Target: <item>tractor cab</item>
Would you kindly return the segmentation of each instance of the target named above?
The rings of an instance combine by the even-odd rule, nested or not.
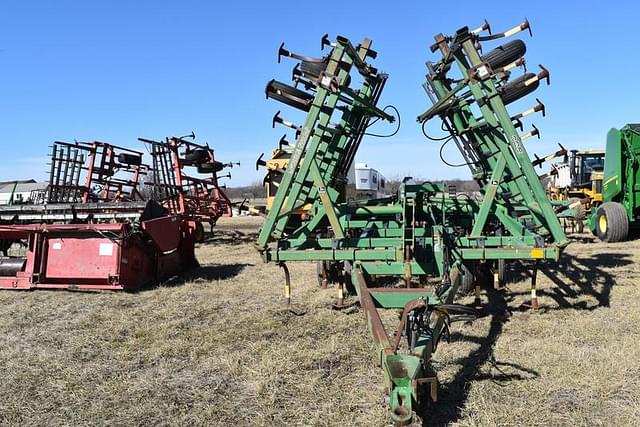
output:
[[[577,188],[582,188],[595,190],[593,187],[594,181],[599,181],[601,185],[604,166],[604,162],[605,152],[601,150],[585,150],[585,151],[571,150],[571,175],[572,187]],[[598,193],[601,191],[595,191]]]

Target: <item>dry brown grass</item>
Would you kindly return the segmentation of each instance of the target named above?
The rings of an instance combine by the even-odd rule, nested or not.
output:
[[[252,217],[220,221],[215,237],[197,250],[202,267],[191,279],[136,294],[97,294],[41,291],[0,293],[0,425],[383,425],[388,421],[382,397],[382,374],[374,365],[374,352],[362,313],[335,312],[328,309],[334,290],[317,290],[313,264],[292,265],[294,307],[307,313],[299,317],[282,308],[282,274],[276,266],[263,264],[253,246],[258,220]],[[624,244],[572,243],[561,265],[547,264],[539,276],[540,298],[546,309],[534,313],[519,307],[527,298],[527,279],[515,265],[512,273],[517,280],[506,300],[493,293],[484,296],[487,316],[469,325],[454,324],[451,343],[441,343],[433,361],[441,379],[440,400],[425,418],[431,424],[484,425],[634,425],[640,417],[640,340],[639,241]]]

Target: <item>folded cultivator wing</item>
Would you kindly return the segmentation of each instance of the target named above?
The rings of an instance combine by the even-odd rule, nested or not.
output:
[[[516,128],[522,118],[543,109],[539,106],[512,116],[504,106],[532,92],[549,72],[512,77],[512,68],[524,62],[525,44],[518,39],[481,56],[479,43],[512,35],[529,27],[526,23],[499,35],[480,36],[487,26],[471,32],[465,27],[449,38],[439,34],[432,49],[441,53],[440,61],[428,64],[426,89],[434,105],[417,119],[422,123],[438,117],[460,150],[480,187],[480,196],[460,195],[440,183],[417,183],[406,177],[395,196],[383,199],[344,203],[343,190],[347,173],[368,126],[375,120],[397,120],[376,106],[387,78],[368,62],[376,57],[368,39],[356,46],[341,36],[331,44],[325,36],[321,44],[332,48],[325,57],[308,58],[280,48],[280,55],[299,60],[292,75],[297,88],[274,80],[267,85],[267,96],[308,113],[300,126],[280,118],[279,111],[273,121],[295,130],[296,142],[285,148],[290,155],[286,169],[279,171],[281,177],[272,204],[258,238],[257,247],[266,262],[276,262],[285,269],[285,296],[289,302],[291,289],[286,261],[317,261],[320,275],[335,280],[338,291],[337,307],[343,304],[344,292],[354,293],[367,318],[387,383],[392,420],[400,425],[411,421],[418,398],[435,399],[437,381],[430,366],[430,358],[448,324],[454,319],[473,319],[476,310],[453,303],[456,292],[473,290],[482,269],[500,269],[505,260],[557,259],[568,242],[522,143],[538,130],[520,136]],[[389,335],[379,312],[390,308],[403,312],[393,335]],[[423,383],[430,386],[426,396],[417,394]]]

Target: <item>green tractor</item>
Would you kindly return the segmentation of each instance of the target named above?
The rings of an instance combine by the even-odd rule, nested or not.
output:
[[[607,135],[607,139],[603,183],[602,188],[602,204],[593,210],[589,219],[589,226],[599,239],[605,242],[617,242],[626,240],[631,229],[636,228],[640,222],[640,124],[628,124],[621,129],[611,129]]]

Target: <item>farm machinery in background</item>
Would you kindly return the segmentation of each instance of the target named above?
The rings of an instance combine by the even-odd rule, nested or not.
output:
[[[100,142],[57,142],[53,143],[48,186],[40,204],[25,204],[0,207],[0,250],[5,254],[0,259],[0,289],[21,289],[50,288],[134,291],[163,281],[197,265],[194,253],[194,244],[204,238],[203,220],[213,224],[222,216],[231,216],[231,203],[218,183],[218,172],[234,164],[223,164],[215,160],[213,150],[207,146],[193,143],[194,134],[189,137],[170,137],[162,141],[140,140],[151,146],[153,167],[143,163],[143,152]],[[186,168],[195,168],[201,176],[186,173]],[[11,247],[19,246],[16,254],[9,256]]]
[[[606,150],[604,160],[604,174],[602,178],[602,192],[601,196],[602,204],[591,209],[588,220],[589,228],[604,242],[619,242],[627,239],[630,232],[638,227],[640,223],[640,124],[628,124],[620,129],[611,129],[607,135]]]
[[[638,228],[640,221],[640,150],[640,124],[628,124],[620,129],[611,129],[607,135],[606,150],[571,150],[570,156],[558,152],[554,156],[566,156],[563,162],[552,164],[548,179],[547,190],[552,201],[568,201],[571,206],[579,206],[574,210],[574,216],[567,218],[577,225],[577,232],[583,232],[584,222],[592,232],[601,240],[607,242],[619,242],[627,239],[631,231]]]
[[[543,159],[539,159],[533,163],[540,166],[544,161],[548,161],[558,157],[564,157],[562,162],[551,163],[551,171],[541,177],[549,198],[553,201],[563,201],[569,203],[574,209],[574,216],[563,218],[571,224],[572,229],[580,233],[583,232],[585,220],[590,212],[602,203],[602,186],[605,152],[600,150],[573,150],[569,152],[561,145],[561,150]]]
[[[201,242],[204,238],[204,232],[203,221],[208,222],[212,229],[220,217],[232,217],[232,203],[223,190],[218,181],[222,178],[231,178],[231,173],[219,177],[218,173],[240,163],[221,163],[215,159],[214,151],[207,146],[194,143],[195,134],[191,134],[188,139],[184,137],[169,137],[162,141],[139,138],[141,142],[150,146],[150,151],[153,161],[153,174],[149,184],[151,188],[151,199],[160,201],[173,213],[187,218],[196,224],[196,239]],[[193,168],[198,172],[199,176],[192,174]]]
[[[406,178],[395,195],[380,199],[345,202],[343,188],[356,153],[368,127],[377,121],[393,122],[399,119],[377,105],[388,77],[369,62],[377,57],[368,38],[356,46],[340,35],[333,43],[325,36],[320,44],[331,49],[324,57],[309,58],[280,47],[279,56],[297,60],[293,75],[294,86],[272,80],[267,87],[268,96],[307,113],[304,123],[295,124],[279,117],[275,122],[295,131],[296,142],[288,144],[289,157],[286,169],[279,171],[280,179],[256,245],[265,262],[273,262],[284,269],[286,303],[291,303],[291,279],[286,263],[297,261],[321,262],[329,271],[337,289],[336,308],[348,306],[346,295],[351,293],[364,311],[377,349],[377,359],[385,375],[392,421],[397,424],[409,424],[417,401],[437,398],[437,379],[430,364],[431,356],[452,321],[474,319],[476,309],[454,303],[455,294],[475,290],[479,298],[479,283],[492,272],[499,276],[506,260],[532,260],[531,306],[537,307],[535,280],[538,260],[559,258],[568,241],[556,215],[561,211],[570,216],[572,209],[564,205],[554,206],[548,199],[522,142],[537,133],[537,129],[520,136],[515,125],[540,109],[535,107],[513,116],[505,106],[533,92],[549,75],[544,66],[538,74],[528,73],[515,77],[513,68],[524,63],[525,43],[516,39],[482,55],[480,43],[515,34],[530,27],[527,21],[506,33],[483,35],[489,24],[473,31],[464,26],[451,37],[438,34],[431,49],[442,56],[437,62],[427,62],[427,79],[424,88],[434,105],[417,118],[423,125],[436,118],[460,151],[480,188],[479,197],[453,191],[443,185]],[[393,335],[389,335],[380,315],[383,310],[401,310],[402,314]],[[304,216],[296,213],[305,206]],[[418,393],[428,387],[428,393]]]

